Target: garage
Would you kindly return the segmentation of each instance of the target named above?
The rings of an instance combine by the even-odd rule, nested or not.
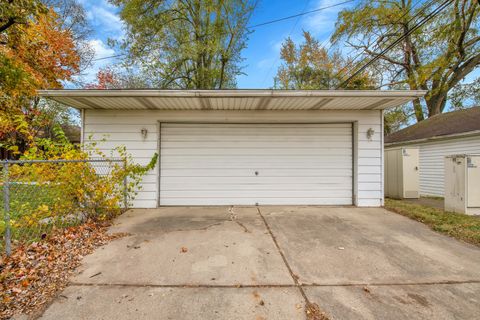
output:
[[[288,204],[311,205],[352,205],[353,174],[352,157],[352,123],[296,124],[256,124],[162,123],[160,133],[160,205],[271,205]]]
[[[134,163],[145,165],[158,155],[156,167],[142,177],[136,186],[136,194],[130,205],[135,208],[153,208],[161,206],[267,205],[351,205],[365,207],[378,207],[384,204],[383,111],[424,96],[424,91],[390,90],[275,90],[267,89],[197,90],[113,89],[109,90],[40,90],[40,96],[80,109],[82,128],[81,137],[84,144],[94,143],[95,148],[107,155],[116,156],[116,147],[124,147]]]

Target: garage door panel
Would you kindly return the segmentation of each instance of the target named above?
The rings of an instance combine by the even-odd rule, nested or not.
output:
[[[311,198],[293,198],[283,197],[281,198],[256,198],[258,204],[271,205],[321,205],[351,205],[352,201],[351,197],[343,198],[336,198],[333,204],[331,198],[321,198],[317,197]],[[206,206],[214,204],[217,205],[254,205],[257,203],[252,203],[252,198],[234,198],[234,199],[211,197],[213,198],[178,198],[168,199],[168,205],[177,206],[182,206],[186,203],[195,206]]]
[[[262,177],[261,180],[256,177],[236,177],[234,183],[231,178],[223,176],[219,177],[211,176],[206,177],[189,177],[187,179],[176,177],[162,177],[162,186],[165,188],[172,188],[173,186],[186,187],[193,185],[204,188],[207,188],[212,185],[218,185],[223,186],[247,184],[252,185],[259,185],[263,184],[270,185],[279,185],[284,186],[287,190],[292,183],[286,184],[284,177]],[[294,184],[325,184],[338,183],[347,184],[351,182],[352,178],[351,176],[339,177],[331,177],[321,176],[323,177],[308,176],[297,180]]]
[[[351,176],[351,170],[347,169],[333,169],[329,168],[321,169],[306,169],[302,168],[294,169],[268,169],[258,170],[260,176],[255,176],[255,168],[251,169],[239,169],[223,168],[221,169],[162,169],[162,177],[210,177],[214,176],[221,177],[246,177],[250,176],[255,177],[278,177],[288,177],[293,178],[308,177],[312,176],[321,178],[322,177],[328,177]],[[285,180],[282,182],[287,183],[292,182],[289,180]]]
[[[324,142],[327,138],[329,142],[344,141],[351,140],[351,135],[343,134],[335,135],[337,134],[315,136],[309,135],[292,135],[294,134],[286,136],[282,135],[250,135],[247,137],[242,137],[207,135],[202,135],[201,138],[208,143],[227,142],[232,143],[249,141],[258,142],[289,142],[296,143],[308,141],[311,142]],[[162,144],[170,143],[172,142],[189,143],[193,142],[204,143],[203,141],[199,141],[199,136],[170,136],[162,138]]]
[[[245,158],[251,158],[253,154],[260,156],[266,155],[283,157],[291,155],[294,156],[312,156],[316,155],[320,156],[325,154],[327,151],[330,156],[347,156],[351,154],[351,150],[346,150],[342,148],[320,148],[316,149],[296,147],[289,147],[288,149],[282,148],[236,148],[233,146],[229,146],[224,148],[202,148],[166,149],[162,148],[162,156],[178,155],[187,156],[200,156],[204,155],[211,156],[224,156],[226,155],[237,156]]]
[[[161,130],[160,171],[160,205],[219,205],[240,204],[244,205],[261,204],[296,204],[341,205],[352,204],[352,124],[344,124],[218,124],[162,124]]]
[[[219,146],[218,141],[170,141],[162,142],[162,150],[175,149],[184,149],[182,148],[200,149],[207,148],[212,149],[235,148],[252,148],[252,140],[248,141],[231,141],[231,146]],[[272,149],[284,148],[286,140],[279,139],[278,141],[267,140],[255,141],[255,149],[261,148]],[[316,141],[312,140],[308,141],[312,147],[319,148],[336,148],[338,145],[338,141],[322,141],[320,140]],[[291,146],[290,148],[297,148],[296,146],[304,143],[308,140],[296,140]],[[346,142],[352,141],[349,139],[342,139]],[[288,142],[293,142],[292,140],[288,140]]]
[[[292,134],[301,135],[319,135],[325,133],[332,133],[345,134],[344,129],[352,126],[348,123],[341,123],[337,124],[324,124],[320,127],[316,124],[293,124],[289,125],[283,124],[199,124],[198,126],[193,124],[165,124],[169,127],[163,126],[162,131],[164,132],[168,130],[169,135],[173,136],[178,135],[189,136],[190,134],[199,135],[206,135],[211,134],[215,135],[220,131],[224,131],[228,130],[230,136],[238,135],[243,137],[252,135],[256,132],[260,132],[264,135],[272,134],[276,134],[288,135]],[[298,130],[299,126],[302,126],[301,130]],[[289,131],[287,134],[285,130]]]
[[[332,155],[324,155],[316,158],[314,162],[308,157],[301,155],[290,156],[286,155],[281,156],[275,155],[256,155],[254,158],[242,155],[233,157],[229,154],[225,154],[219,155],[205,155],[191,156],[169,155],[167,161],[166,159],[162,162],[165,166],[164,168],[188,165],[193,164],[210,167],[213,165],[215,168],[229,166],[235,166],[246,163],[252,166],[257,166],[270,167],[271,164],[283,164],[283,167],[291,167],[297,165],[301,167],[305,165],[312,167],[323,167],[327,166],[334,167],[336,162],[341,166],[347,164],[351,169],[352,155],[347,155],[340,157]]]
[[[212,195],[212,191],[214,191],[217,198],[225,198],[232,199],[240,196],[238,190],[226,190],[219,189],[215,190],[179,190],[175,191],[167,190],[161,191],[165,199],[171,198],[196,197],[208,197]],[[278,190],[260,190],[249,189],[241,191],[241,197],[252,198],[276,198],[280,197]],[[312,198],[318,196],[318,190],[289,190],[288,193],[290,198]],[[336,190],[326,188],[322,190],[322,197],[332,198],[333,197],[348,197],[352,194],[347,190]]]
[[[351,170],[352,165],[352,161],[351,157],[346,157],[340,161],[335,161],[334,157],[325,157],[328,159],[320,159],[314,162],[304,159],[293,159],[286,157],[258,157],[246,162],[244,158],[232,158],[228,156],[220,156],[216,157],[212,156],[205,159],[204,157],[174,157],[179,159],[176,161],[166,161],[162,162],[162,167],[164,170],[183,169],[270,169],[286,169],[291,168],[314,169],[344,169]]]
[[[217,183],[201,184],[203,183],[187,183],[183,184],[179,183],[169,183],[168,188],[162,191],[176,191],[189,190],[194,191],[199,189],[212,191],[219,190],[219,191],[226,190],[236,191],[247,190],[253,190],[257,191],[262,190],[283,190],[287,191],[291,190],[300,191],[308,191],[313,189],[318,190],[344,190],[345,183],[349,182],[338,179],[336,181],[321,183],[306,183],[288,184],[288,185],[280,183],[237,183],[233,184]]]

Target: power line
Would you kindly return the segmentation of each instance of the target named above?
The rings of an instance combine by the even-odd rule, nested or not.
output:
[[[341,83],[336,89],[342,87],[363,71],[369,66],[377,60],[383,55],[389,51],[408,36],[421,27],[436,16],[442,11],[449,5],[454,1],[452,0],[447,0],[440,5],[432,12],[425,17],[412,28],[405,34],[400,37],[395,41],[388,46],[378,54],[366,63],[346,80]]]
[[[109,56],[98,58],[92,59],[91,62],[103,60],[113,58],[124,56],[127,54],[116,54],[118,55]]]
[[[351,63],[346,65],[335,74],[334,78],[337,78],[342,73],[347,70],[348,71],[352,70],[356,68],[354,62],[366,52],[369,46],[369,44],[351,60]],[[398,23],[412,11],[420,2],[419,0],[409,8],[404,13],[400,18],[393,22],[392,27],[385,31],[385,35],[389,33],[394,29],[396,24]],[[410,18],[407,22],[408,23],[412,22],[418,15],[427,9],[427,7],[431,6],[436,0],[430,0],[430,2],[424,5],[422,9],[416,14]],[[381,42],[376,42],[375,46],[372,50],[379,48]],[[376,40],[377,41],[379,40],[381,36],[378,36]],[[351,68],[348,66],[351,65]],[[343,75],[342,78],[343,81]]]
[[[252,29],[258,27],[267,25],[275,23],[294,18],[313,13],[335,7],[352,2],[357,0],[349,0],[343,2],[323,7],[313,10],[305,12],[301,12],[301,13],[273,20],[268,21],[254,25],[247,27],[248,28]]]
[[[313,10],[305,12],[303,10],[301,13],[289,16],[276,19],[257,24],[256,25],[248,26],[247,29],[251,29],[283,21],[298,17],[309,14],[335,7],[352,2],[357,0],[348,0],[343,2],[323,7]],[[113,58],[124,56],[127,54],[117,54],[119,55],[115,55],[109,56],[93,59],[90,61],[98,61]],[[297,21],[296,25],[299,22]]]
[[[274,67],[278,61],[279,56],[276,56],[271,66],[268,71],[265,75],[264,79],[262,80],[262,84],[264,84],[267,78],[271,73]],[[294,24],[287,37],[288,39],[294,31],[300,19],[301,14],[296,16],[298,17],[297,18]],[[302,12],[304,12],[307,8],[309,4],[310,0],[307,0],[303,9]]]

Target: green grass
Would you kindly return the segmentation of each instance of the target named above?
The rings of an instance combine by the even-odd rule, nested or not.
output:
[[[44,185],[41,186],[32,184],[11,184],[10,187],[10,208],[11,216],[14,217],[18,211],[18,207],[22,204],[28,203],[28,207],[32,208],[36,208],[39,206],[44,204],[48,206],[52,205],[57,197],[61,195],[61,190]],[[0,210],[4,210],[4,191],[2,185],[1,189],[0,200]]]
[[[9,203],[10,207],[9,213],[11,222],[18,221],[33,214],[38,211],[39,206],[45,205],[51,208],[61,195],[62,189],[46,185],[24,184],[15,183],[10,185],[10,199]],[[25,225],[18,227],[12,227],[12,239],[26,241],[36,241],[45,233],[49,231],[54,226],[46,223],[29,226]],[[2,251],[3,241],[3,235],[6,226],[4,220],[4,192],[3,185],[0,189],[0,252]]]
[[[451,236],[455,238],[475,245],[480,246],[480,217],[473,216],[445,211],[437,208],[433,208],[428,206],[411,203],[406,201],[390,199],[385,199],[385,208],[392,211],[423,223],[427,225],[432,229],[438,232]]]

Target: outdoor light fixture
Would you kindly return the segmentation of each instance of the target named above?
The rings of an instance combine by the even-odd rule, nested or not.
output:
[[[369,128],[366,133],[367,139],[370,140],[371,140],[374,134],[375,134],[375,130],[371,128]]]
[[[141,134],[144,140],[145,139],[147,138],[148,130],[146,128],[142,128],[141,130]]]

